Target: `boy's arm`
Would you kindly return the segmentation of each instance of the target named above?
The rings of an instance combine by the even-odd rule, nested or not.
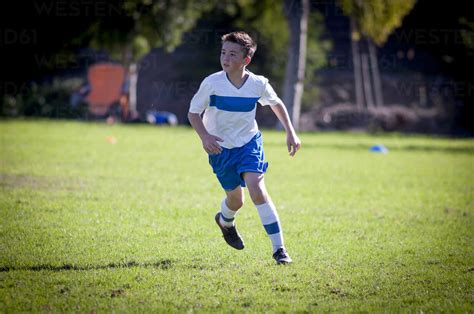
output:
[[[286,107],[280,103],[276,105],[270,106],[273,111],[286,130],[288,151],[290,156],[294,156],[301,146],[301,142],[296,133],[290,119]]]
[[[222,139],[216,136],[209,134],[206,129],[203,123],[200,115],[196,113],[188,112],[188,118],[192,126],[199,136],[201,138],[204,150],[209,154],[218,154],[222,152],[222,147],[216,142],[220,141],[224,141]]]

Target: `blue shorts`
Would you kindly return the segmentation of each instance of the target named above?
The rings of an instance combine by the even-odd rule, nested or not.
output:
[[[225,190],[230,191],[239,186],[246,187],[243,177],[243,173],[248,172],[265,173],[269,164],[264,161],[263,139],[261,133],[259,132],[246,144],[244,146],[230,149],[224,148],[220,154],[209,155],[209,162],[221,185]]]

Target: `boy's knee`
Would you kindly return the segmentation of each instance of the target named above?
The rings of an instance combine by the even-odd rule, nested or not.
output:
[[[252,200],[254,204],[255,205],[259,205],[263,204],[267,202],[267,198],[266,195],[262,194],[260,195],[254,196],[252,199]]]
[[[243,196],[239,197],[232,196],[228,196],[227,199],[227,205],[230,209],[235,211],[239,209],[243,206],[244,202],[244,198]]]
[[[255,205],[259,205],[264,203],[268,201],[267,200],[268,198],[266,193],[265,190],[261,189],[260,186],[256,186],[256,187],[249,188],[249,193],[253,202]]]

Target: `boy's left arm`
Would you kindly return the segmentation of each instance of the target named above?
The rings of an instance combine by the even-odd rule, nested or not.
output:
[[[290,156],[294,156],[301,146],[301,142],[296,133],[290,119],[286,107],[280,103],[276,105],[270,106],[273,111],[286,130],[288,151]]]

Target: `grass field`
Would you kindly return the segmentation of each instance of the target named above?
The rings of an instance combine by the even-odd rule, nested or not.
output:
[[[213,221],[223,194],[210,168],[197,136],[188,128],[171,128],[142,125],[112,125],[79,122],[3,120],[0,127],[0,312],[88,312],[328,312],[474,312],[474,141],[399,135],[374,135],[343,133],[301,134],[303,148],[294,159],[287,156],[284,133],[263,130],[266,154],[270,166],[266,178],[267,187],[279,211],[287,247],[294,261],[290,266],[276,266],[271,257],[271,246],[249,197],[236,220],[246,243],[245,251],[236,251],[226,245]],[[379,143],[387,146],[391,152],[385,155],[368,152],[369,146]],[[118,141],[106,141],[111,135]]]

